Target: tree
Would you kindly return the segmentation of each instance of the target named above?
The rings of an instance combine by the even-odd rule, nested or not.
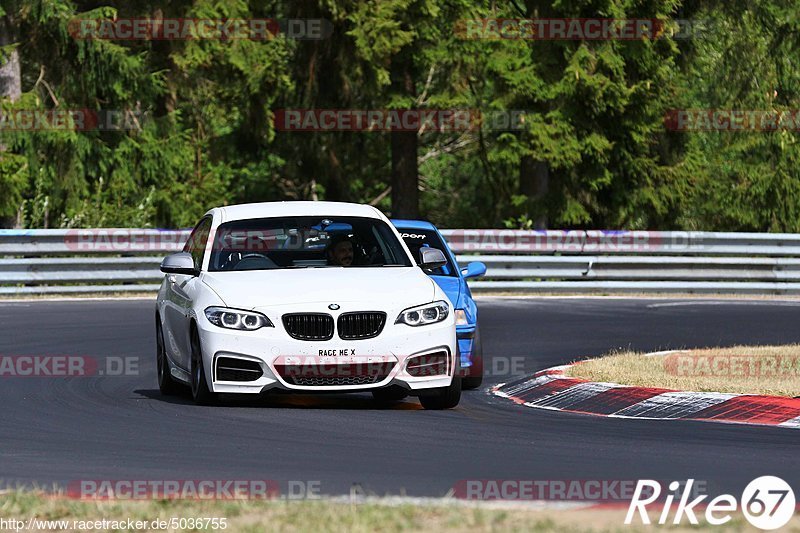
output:
[[[291,85],[286,68],[289,46],[285,39],[266,41],[243,39],[232,40],[138,41],[121,41],[75,38],[70,32],[75,19],[150,18],[252,18],[255,13],[246,2],[219,3],[201,0],[170,4],[168,12],[148,13],[149,3],[126,3],[118,9],[110,6],[84,10],[81,2],[32,0],[11,14],[19,24],[18,35],[30,36],[18,45],[22,69],[23,92],[19,101],[4,100],[4,111],[109,110],[130,118],[134,127],[125,130],[71,129],[2,132],[10,152],[26,161],[19,171],[26,200],[21,207],[23,224],[37,226],[119,225],[152,226],[190,226],[207,208],[240,198],[241,186],[251,180],[269,180],[279,163],[267,150],[273,133],[269,114],[277,95]],[[0,184],[15,183],[12,172],[3,165]],[[20,208],[14,196],[4,196],[5,210]]]
[[[771,129],[766,122],[761,130],[683,133],[686,166],[691,172],[692,183],[686,209],[681,215],[680,225],[692,228],[722,228],[738,231],[800,231],[800,139],[793,115],[800,102],[800,75],[794,65],[800,45],[800,22],[797,18],[797,7],[791,3],[773,0],[759,3],[710,1],[694,3],[688,16],[710,22],[706,37],[686,42],[684,76],[676,107],[686,109],[753,110],[765,117],[785,116],[784,128]]]
[[[800,48],[800,28],[794,3],[782,1],[658,0],[501,0],[267,0],[179,0],[154,7],[151,1],[7,0],[0,15],[0,224],[33,227],[110,226],[189,226],[210,206],[236,202],[290,199],[324,199],[370,203],[396,216],[425,217],[444,227],[494,226],[798,231],[800,227],[799,127],[759,132],[674,132],[665,127],[664,114],[675,109],[749,109],[767,112],[796,111],[800,97],[800,76],[793,62]],[[323,18],[332,23],[333,33],[320,40],[271,39],[117,40],[76,38],[69,32],[76,19],[112,19],[116,17],[162,19]],[[527,18],[658,19],[668,26],[676,19],[713,19],[718,31],[693,39],[586,40],[462,39],[456,28],[470,19]],[[320,109],[469,110],[485,116],[522,111],[522,122],[500,127],[485,123],[461,131],[301,132],[276,130],[272,118],[282,108]],[[129,120],[131,128],[13,128],[17,113],[51,113],[77,110],[112,111]]]
[[[19,58],[17,47],[16,24],[11,15],[0,6],[0,101],[6,100],[12,103],[18,101],[21,95],[21,76]],[[15,208],[22,200],[22,191],[25,185],[24,170],[24,160],[20,156],[8,152],[6,146],[0,141],[0,199],[0,221],[6,221],[1,225],[9,225],[14,223]]]

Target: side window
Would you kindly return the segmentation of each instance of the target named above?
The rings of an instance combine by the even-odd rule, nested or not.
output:
[[[457,277],[457,272],[448,252],[447,247],[437,233],[425,230],[399,230],[403,239],[416,261],[420,260],[420,252],[422,248],[429,247],[441,250],[444,254],[447,262],[444,266],[430,271],[430,274],[440,276]]]
[[[194,260],[195,269],[200,270],[202,266],[202,262],[212,223],[211,217],[206,217],[199,222],[192,232],[182,251],[191,253]]]

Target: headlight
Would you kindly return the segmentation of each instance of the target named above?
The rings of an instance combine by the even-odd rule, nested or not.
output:
[[[205,314],[209,322],[219,327],[237,330],[253,331],[265,327],[274,327],[271,321],[264,315],[260,313],[219,307],[210,307],[205,310]]]
[[[465,310],[461,309],[456,309],[455,312],[455,316],[456,324],[457,326],[468,325],[468,321],[466,315]]]
[[[410,326],[418,326],[436,323],[445,320],[449,314],[449,308],[446,302],[441,301],[431,303],[407,309],[400,313],[395,323],[398,324],[406,324]]]

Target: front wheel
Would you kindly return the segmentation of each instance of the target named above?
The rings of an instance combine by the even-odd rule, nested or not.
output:
[[[156,355],[157,361],[157,376],[159,389],[162,394],[170,396],[175,395],[181,392],[181,386],[172,379],[165,349],[162,327],[158,318],[156,318],[156,337],[157,351]]]
[[[199,405],[212,405],[216,403],[217,395],[209,390],[205,374],[199,337],[197,330],[192,330],[191,345],[192,354],[191,363],[191,388],[193,400]]]
[[[437,389],[434,394],[419,396],[420,404],[426,409],[431,410],[438,410],[451,409],[455,407],[459,404],[461,395],[461,376],[455,375],[450,386]]]

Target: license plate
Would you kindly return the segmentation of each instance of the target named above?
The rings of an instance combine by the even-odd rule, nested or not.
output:
[[[335,349],[322,349],[318,350],[318,357],[356,357],[356,350],[352,348],[337,348]]]

